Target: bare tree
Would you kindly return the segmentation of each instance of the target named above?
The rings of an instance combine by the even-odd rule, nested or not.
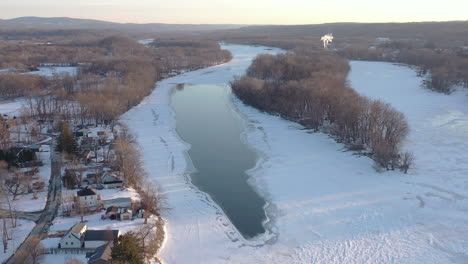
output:
[[[14,169],[10,176],[5,181],[3,185],[5,190],[10,194],[13,195],[13,200],[16,200],[18,195],[22,194],[27,193],[29,187],[31,183],[31,177],[26,176],[25,174],[21,172],[17,169]]]
[[[11,143],[10,136],[10,132],[8,128],[8,124],[7,120],[2,117],[2,115],[0,115],[0,150],[5,150],[9,148]]]
[[[8,239],[9,241],[8,231],[6,223],[5,218],[6,217],[2,216],[2,241],[4,252],[5,254],[8,247]]]
[[[406,174],[408,170],[413,164],[414,159],[414,155],[413,154],[409,152],[405,152],[402,157],[401,162],[400,169]]]

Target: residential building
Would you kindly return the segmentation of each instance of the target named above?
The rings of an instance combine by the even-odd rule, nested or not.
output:
[[[105,189],[123,188],[123,181],[114,174],[106,172],[106,173],[103,174],[101,178],[101,181]]]
[[[77,191],[77,204],[79,208],[87,210],[94,210],[100,207],[101,205],[100,197],[98,195],[97,191],[92,188],[88,187],[85,188],[79,191]]]
[[[59,243],[59,248],[81,248],[83,244],[84,239],[84,235],[82,235],[86,232],[87,228],[87,227],[85,223],[77,223],[72,227],[67,231],[67,232],[61,239]]]

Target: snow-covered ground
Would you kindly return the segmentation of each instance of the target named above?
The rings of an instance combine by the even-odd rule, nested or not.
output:
[[[32,182],[44,182],[45,185],[43,190],[36,193],[37,194],[30,193],[22,194],[18,195],[16,200],[13,200],[13,196],[9,194],[9,197],[11,204],[13,210],[29,212],[39,211],[44,209],[47,199],[48,188],[51,172],[50,155],[50,151],[45,152],[37,152],[37,158],[43,162],[43,166],[38,167],[37,179]],[[0,205],[0,208],[6,209],[10,208],[5,198],[2,201],[2,205]],[[44,148],[49,146],[48,145],[44,145]],[[29,170],[33,168],[31,168],[23,170]]]
[[[4,254],[3,247],[2,243],[2,250],[0,250],[0,261],[2,263],[12,255],[16,250],[16,249],[24,240],[31,231],[35,225],[35,223],[31,221],[22,220],[18,219],[17,221],[17,225],[15,228],[11,228],[10,218],[9,220],[8,218],[4,220],[7,221],[7,229],[12,239],[8,241],[8,248]],[[3,224],[0,220],[0,222],[3,227]]]
[[[0,115],[7,115],[12,117],[13,116],[19,116],[21,111],[22,106],[25,101],[24,99],[19,99],[15,100],[5,101],[0,101]]]
[[[140,44],[144,45],[148,45],[154,41],[154,39],[145,39],[141,40],[136,41]]]
[[[38,67],[39,70],[25,73],[26,74],[40,75],[42,76],[49,77],[53,77],[55,73],[56,74],[64,74],[66,73],[72,76],[75,76],[77,73],[77,67]]]
[[[185,154],[189,147],[176,135],[174,114],[170,106],[170,93],[175,83],[210,84],[226,84],[235,76],[243,73],[255,55],[262,52],[274,53],[279,51],[256,47],[226,45],[234,57],[233,61],[223,65],[188,73],[160,82],[154,92],[139,105],[124,115],[123,119],[136,134],[144,156],[144,165],[152,180],[161,185],[166,197],[168,210],[162,213],[166,220],[167,239],[160,255],[164,263],[468,263],[468,257],[468,146],[468,98],[463,90],[449,96],[428,91],[420,87],[421,80],[411,68],[385,63],[353,62],[349,79],[353,88],[367,96],[384,100],[406,114],[412,130],[404,147],[416,155],[415,167],[406,175],[399,172],[376,172],[370,159],[354,155],[322,133],[310,133],[294,123],[260,112],[233,99],[233,105],[246,119],[246,132],[242,137],[260,153],[258,166],[250,171],[251,183],[271,204],[267,210],[273,221],[272,229],[276,235],[272,241],[267,234],[251,240],[244,240],[218,206],[205,194],[192,185],[184,172],[188,166]]]
[[[46,254],[41,261],[41,263],[66,263],[87,263],[86,255],[84,254],[77,254],[63,253],[61,254]],[[76,260],[75,262],[72,260]],[[76,262],[76,261],[80,261],[78,262]]]

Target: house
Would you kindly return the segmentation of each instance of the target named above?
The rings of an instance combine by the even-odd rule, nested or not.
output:
[[[59,248],[81,248],[83,244],[84,238],[83,234],[87,231],[87,227],[85,223],[76,223],[75,225],[70,228],[67,232],[61,239],[59,243]]]
[[[85,256],[88,258],[88,264],[106,264],[110,263],[113,244],[109,242],[104,245],[100,246],[95,249],[95,251],[89,253]]]
[[[107,208],[106,213],[105,215],[107,219],[113,220],[117,219],[122,220],[132,220],[133,218],[133,214],[132,210],[128,208],[112,206]]]
[[[118,198],[106,200],[104,202],[104,207],[107,208],[111,207],[112,206],[118,207],[131,208],[132,206],[132,202],[131,198],[125,197],[121,198]]]
[[[79,208],[87,210],[94,210],[100,207],[101,203],[100,198],[95,190],[91,188],[87,187],[83,189],[78,191],[77,192],[77,203],[79,207]]]
[[[121,221],[124,220],[132,220],[133,218],[133,213],[131,209],[125,208],[120,208],[120,214],[119,216]]]
[[[84,248],[97,248],[108,243],[118,239],[120,235],[120,230],[87,230],[84,235]]]
[[[119,216],[119,207],[113,206],[109,207],[108,207],[106,211],[106,218],[111,219],[109,220],[114,220],[118,218]]]
[[[108,173],[104,173],[101,179],[102,185],[103,183],[104,188],[108,189],[121,188],[123,187],[123,181],[114,174]]]

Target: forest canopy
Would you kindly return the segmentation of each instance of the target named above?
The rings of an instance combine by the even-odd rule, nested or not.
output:
[[[408,132],[408,125],[403,114],[394,109],[388,104],[361,96],[346,84],[346,78],[349,68],[347,61],[332,53],[314,52],[303,50],[296,50],[292,53],[275,55],[259,55],[248,69],[246,75],[232,82],[231,85],[234,92],[243,102],[265,112],[277,114],[286,119],[297,122],[306,127],[317,131],[321,130],[330,134],[339,142],[346,143],[352,150],[368,151],[367,153],[378,165],[387,169],[394,169],[399,167],[406,171],[406,155],[400,153],[400,146]]]

